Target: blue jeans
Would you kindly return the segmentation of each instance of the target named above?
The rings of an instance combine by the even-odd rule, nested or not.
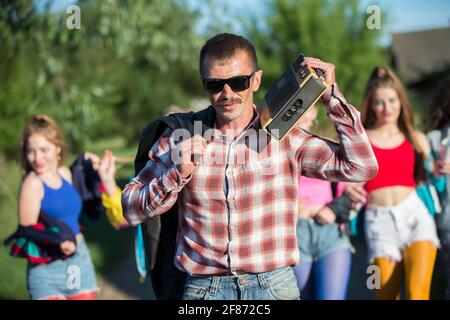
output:
[[[347,249],[353,252],[354,250],[347,235],[341,235],[338,225],[336,223],[324,224],[319,224],[309,219],[299,219],[297,223],[297,240],[300,253],[300,262],[314,262],[332,253],[346,249]]]
[[[94,291],[98,291],[94,268],[85,240],[84,239],[78,244],[76,253],[72,256],[64,260],[57,260],[48,264],[41,264],[35,265],[29,263],[27,267],[27,288],[31,299],[35,300],[53,297],[65,298],[79,294]]]
[[[183,295],[183,300],[299,300],[300,294],[295,275],[291,267],[287,266],[276,270],[255,274],[247,274],[235,276],[211,276],[201,277],[188,275],[186,281],[185,287]]]

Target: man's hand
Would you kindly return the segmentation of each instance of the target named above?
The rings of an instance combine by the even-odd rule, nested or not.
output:
[[[331,86],[335,83],[335,67],[333,64],[324,62],[319,59],[311,57],[305,57],[303,63],[302,61],[302,65],[306,65],[314,69],[319,69],[323,72],[326,83]]]
[[[198,135],[194,135],[194,136],[186,140],[181,142],[177,147],[179,148],[178,153],[180,157],[181,163],[177,163],[177,168],[182,178],[185,179],[189,177],[194,171],[196,167],[203,159],[203,155],[207,145],[206,141],[203,137]]]
[[[352,201],[366,203],[367,201],[367,192],[364,188],[364,184],[362,183],[346,183],[346,185],[344,193],[352,199]]]
[[[302,65],[306,65],[314,69],[318,69],[322,71],[326,82],[329,86],[329,87],[325,93],[322,97],[323,102],[325,103],[330,99],[331,91],[331,86],[336,83],[335,82],[335,67],[333,64],[324,62],[319,59],[311,57],[305,57],[303,63],[302,61]]]

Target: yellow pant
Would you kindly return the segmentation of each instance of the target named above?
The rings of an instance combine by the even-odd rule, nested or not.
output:
[[[419,241],[413,243],[402,251],[403,261],[397,262],[391,259],[381,257],[375,259],[374,264],[380,267],[381,275],[381,288],[375,290],[375,296],[377,300],[392,300],[400,298],[400,291],[401,279],[403,268],[405,273],[406,298],[409,300],[428,300],[429,298],[432,276],[436,255],[437,249],[431,241]]]

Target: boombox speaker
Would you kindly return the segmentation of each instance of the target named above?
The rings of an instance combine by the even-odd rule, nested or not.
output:
[[[260,121],[263,128],[267,131],[269,135],[280,141],[285,137],[307,109],[319,99],[328,87],[320,70],[316,70],[309,67],[300,65],[303,61],[304,57],[302,53],[297,59],[282,75],[270,89],[258,105],[258,110],[260,114]]]

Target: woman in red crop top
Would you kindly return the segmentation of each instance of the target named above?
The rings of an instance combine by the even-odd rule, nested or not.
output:
[[[429,154],[430,148],[425,135],[415,130],[412,111],[402,84],[394,73],[386,67],[377,67],[370,76],[361,108],[361,116],[379,165],[378,176],[364,184],[351,184],[346,189],[346,193],[356,201],[367,202],[365,218],[365,235],[368,248],[369,262],[380,268],[380,289],[375,289],[375,298],[380,299],[399,299],[402,273],[405,278],[405,293],[407,299],[428,299],[437,247],[439,246],[434,221],[415,191],[416,184],[422,181],[425,173],[424,164],[425,155]]]

